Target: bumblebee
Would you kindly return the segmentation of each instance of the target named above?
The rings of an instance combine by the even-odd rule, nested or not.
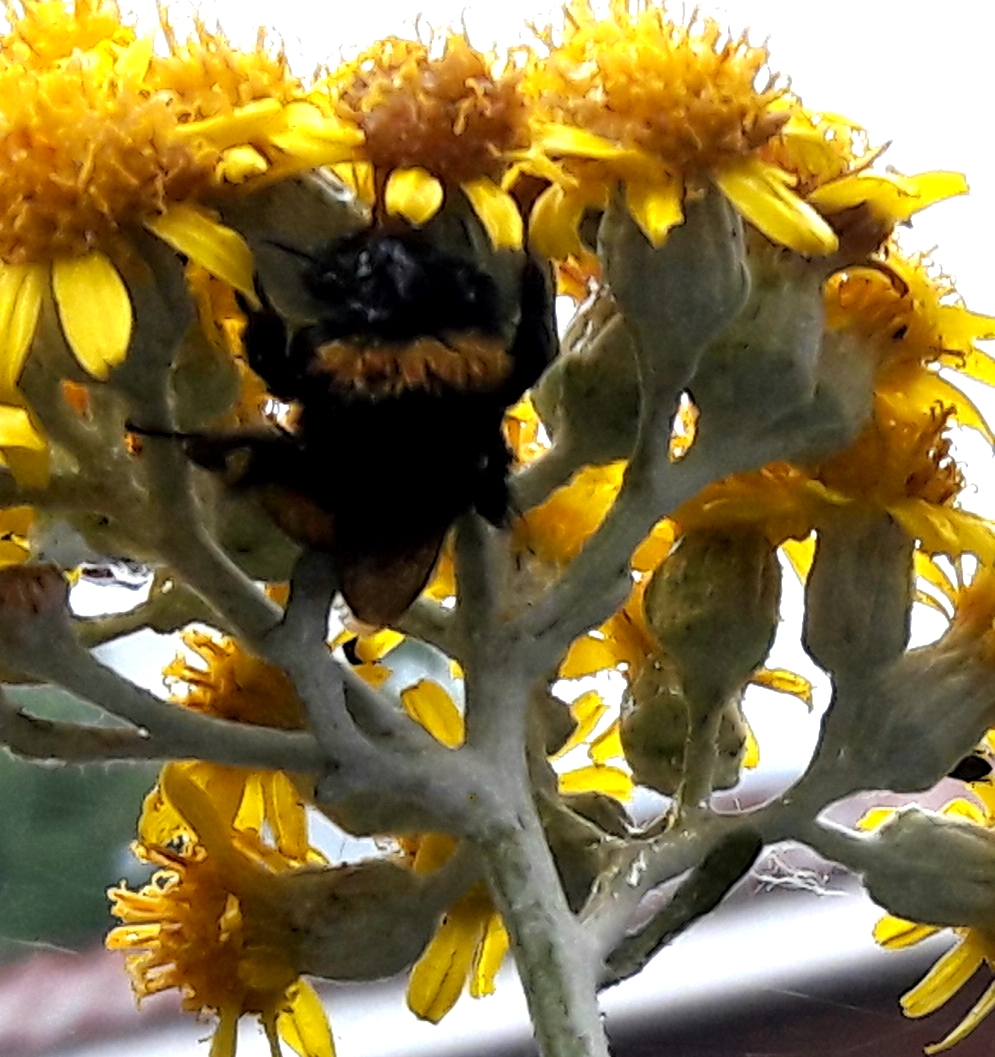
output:
[[[503,414],[537,380],[556,350],[552,279],[532,258],[516,256],[513,269],[486,269],[469,253],[440,247],[427,231],[378,226],[338,240],[306,261],[301,273],[314,313],[304,325],[292,323],[264,300],[263,311],[249,311],[245,342],[249,362],[274,397],[297,408],[293,428],[261,436],[197,437],[187,439],[188,456],[206,468],[225,471],[233,485],[255,491],[268,514],[290,538],[334,556],[343,597],[358,619],[377,626],[394,622],[426,586],[449,526],[460,514],[473,509],[497,526],[507,518],[509,453],[500,430]]]

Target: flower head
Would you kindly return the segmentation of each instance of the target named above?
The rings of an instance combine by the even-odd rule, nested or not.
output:
[[[195,38],[180,45],[163,17],[169,55],[156,55],[151,37],[140,37],[112,2],[24,0],[19,9],[8,3],[9,31],[0,44],[0,165],[4,174],[0,197],[0,400],[16,402],[15,387],[35,334],[48,274],[65,338],[84,369],[100,380],[124,359],[131,337],[134,310],[122,274],[132,263],[131,237],[143,227],[254,302],[253,263],[247,244],[236,232],[219,223],[203,202],[229,186],[262,175],[269,178],[349,157],[361,134],[321,115],[289,73],[282,55],[270,56],[261,40],[253,51],[242,52],[198,23]]]
[[[177,704],[220,718],[296,731],[306,726],[306,711],[285,673],[248,653],[233,639],[191,629],[182,634],[184,643],[206,666],[195,666],[180,654],[164,670],[164,679],[174,687],[185,685],[187,693],[172,695]],[[298,862],[325,861],[308,845],[305,797],[306,782],[277,771],[257,771],[199,761],[168,764],[163,774],[180,773],[210,795],[223,819],[237,832],[260,835],[267,826],[280,853]],[[165,797],[162,780],[147,798],[139,834],[146,843],[165,843],[181,821]]]
[[[398,214],[417,225],[426,223],[441,207],[446,196],[462,190],[497,247],[521,245],[522,221],[515,202],[499,185],[513,152],[523,149],[528,143],[527,104],[520,90],[521,73],[512,61],[476,51],[461,34],[450,33],[439,50],[431,44],[392,37],[378,43],[334,73],[321,90],[329,92],[336,114],[360,128],[366,140],[361,152],[368,180],[344,165],[339,171],[360,191],[371,186],[388,214]]]
[[[959,927],[952,930],[957,937],[957,943],[945,953],[921,981],[901,998],[902,1009],[906,1016],[916,1018],[928,1015],[947,1003],[975,974],[983,965],[995,970],[995,930],[977,927]],[[991,829],[995,826],[995,788],[989,779],[970,783],[970,789],[976,800],[957,798],[942,808],[945,816]],[[874,939],[888,949],[905,949],[941,931],[937,926],[920,924],[886,914],[875,926]],[[942,1052],[951,1048],[970,1034],[995,1008],[995,983],[991,983],[959,1024],[938,1043],[926,1047],[926,1054]],[[861,820],[861,828],[872,828],[892,817],[893,811],[882,810],[870,813]]]
[[[796,99],[791,99],[789,120],[760,152],[765,161],[775,164],[794,178],[794,191],[830,219],[840,234],[863,223],[876,230],[877,241],[882,242],[897,224],[908,221],[912,215],[935,203],[968,192],[965,176],[957,172],[935,171],[909,176],[888,169],[881,171],[872,168],[888,146],[872,147],[868,132],[858,124],[840,115],[809,111]]]
[[[695,16],[685,24],[670,19],[662,6],[643,0],[632,10],[627,0],[612,0],[607,18],[598,18],[587,0],[575,0],[566,7],[566,24],[558,40],[550,29],[542,35],[550,56],[531,65],[525,89],[535,98],[535,149],[523,168],[553,181],[533,207],[531,233],[539,249],[554,257],[583,256],[576,229],[586,207],[602,207],[613,184],[624,182],[628,209],[652,243],[661,244],[670,229],[682,220],[685,194],[698,194],[708,182],[715,182],[745,216],[771,238],[805,254],[824,254],[836,249],[837,239],[830,226],[792,191],[793,177],[758,152],[789,121],[786,84],[768,70],[767,49],[751,45],[746,36],[728,36],[714,20]]]
[[[259,1015],[274,1057],[280,1057],[279,1036],[305,1057],[333,1057],[331,1035],[319,999],[300,977],[295,962],[295,931],[287,912],[294,894],[285,886],[297,865],[257,839],[228,829],[201,788],[178,770],[164,773],[162,793],[183,824],[167,844],[143,843],[135,847],[139,857],[160,869],[139,892],[120,886],[111,890],[112,913],[123,922],[107,936],[107,947],[130,952],[126,963],[138,998],[172,988],[181,990],[183,1008],[197,1013],[210,1012],[219,1018],[211,1052],[212,1057],[234,1057],[238,1019],[247,1012]]]

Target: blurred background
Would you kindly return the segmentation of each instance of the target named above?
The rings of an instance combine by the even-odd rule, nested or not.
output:
[[[796,847],[769,852],[724,906],[662,953],[642,976],[606,994],[604,1005],[617,1054],[644,1057],[665,1052],[681,1057],[831,1057],[868,1054],[911,1057],[950,1030],[987,983],[979,978],[942,1012],[920,1024],[902,1018],[896,998],[919,978],[949,940],[939,939],[899,955],[876,950],[869,933],[878,912],[845,874]],[[109,926],[105,889],[124,878],[136,884],[144,875],[128,850],[142,798],[154,781],[157,768],[127,765],[51,768],[26,764],[0,751],[0,1057],[108,1057],[140,1051],[144,1057],[189,1057],[202,1052],[211,1027],[179,1014],[176,993],[160,996],[137,1015],[119,955],[103,952],[100,939]],[[773,69],[786,73],[807,106],[843,114],[867,127],[873,144],[894,141],[884,159],[905,173],[948,168],[968,173],[973,195],[932,207],[901,235],[904,247],[932,252],[974,311],[995,313],[995,181],[990,132],[992,7],[967,0],[931,3],[843,0],[817,7],[788,0],[728,0],[701,8],[756,41],[768,39]],[[417,15],[423,27],[464,23],[478,47],[527,39],[526,21],[543,24],[553,7],[516,0],[462,5],[456,0],[315,5],[306,0],[285,0],[278,7],[249,0],[205,0],[199,11],[210,24],[217,18],[232,37],[251,43],[259,24],[277,28],[299,73],[339,60],[381,35],[414,33]],[[495,1053],[514,1057],[532,1052],[522,999],[507,968],[495,997],[479,1002],[464,998],[438,1028],[417,1022],[404,1007],[402,982],[326,990],[340,1057]],[[816,708],[810,712],[797,700],[756,688],[747,711],[762,750],[761,766],[725,797],[730,807],[762,802],[800,774],[812,749],[827,686],[797,645],[800,588],[786,575],[783,628],[769,665],[796,670],[816,683]],[[106,660],[160,694],[166,692],[159,673],[178,645],[146,631],[102,651]],[[995,486],[987,444],[974,434],[957,438],[957,452],[970,482],[963,505],[995,517]],[[125,608],[139,601],[143,583],[118,570],[113,587],[85,579],[74,594],[75,607],[86,612]],[[15,694],[35,713],[53,718],[92,718],[95,710],[59,692],[32,688]],[[957,1050],[958,1057],[989,1057],[995,1042],[995,1017]],[[929,641],[942,627],[924,612],[917,615],[916,642]],[[254,1024],[245,1026],[240,1054],[266,1051]],[[356,851],[327,829],[324,848],[333,859]],[[155,24],[154,4],[129,5],[145,25]],[[976,387],[970,392],[984,411],[995,412],[990,396]],[[189,7],[174,3],[170,12],[179,29]],[[855,819],[864,806],[846,804],[840,818]],[[937,804],[955,794],[954,784],[933,794]]]

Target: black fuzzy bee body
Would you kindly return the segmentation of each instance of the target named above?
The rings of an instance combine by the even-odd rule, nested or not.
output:
[[[387,234],[375,231],[338,242],[309,266],[306,277],[321,316],[293,332],[274,312],[251,313],[246,334],[248,361],[277,399],[295,403],[298,413],[292,432],[239,444],[238,438],[196,440],[187,446],[192,459],[217,469],[221,450],[246,449],[237,484],[255,490],[269,513],[289,536],[335,556],[344,597],[358,619],[377,625],[393,622],[425,587],[450,524],[471,508],[498,525],[506,518],[509,454],[501,433],[502,414],[536,381],[556,350],[550,278],[532,259],[525,262],[517,295],[509,301],[489,274],[467,258],[438,249],[421,233]]]

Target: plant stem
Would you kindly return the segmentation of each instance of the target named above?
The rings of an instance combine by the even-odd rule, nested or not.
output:
[[[542,1057],[608,1057],[607,1041],[598,1009],[596,991],[598,960],[590,940],[569,908],[535,809],[530,800],[517,814],[518,826],[505,828],[497,836],[479,843],[492,895],[512,938],[515,958]]]

